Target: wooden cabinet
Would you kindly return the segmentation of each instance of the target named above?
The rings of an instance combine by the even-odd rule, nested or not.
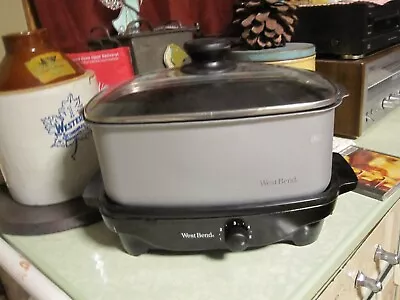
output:
[[[397,289],[398,291],[398,286],[395,282],[394,277],[394,270],[392,267],[388,274],[383,281],[383,288],[382,292],[375,295],[372,299],[375,300],[398,300],[398,297],[396,297]]]
[[[5,299],[10,300],[31,300],[31,299],[27,293],[19,286],[17,282],[1,269],[0,270],[0,278],[4,286],[7,298]],[[2,300],[1,297],[0,295],[0,300]]]
[[[398,253],[399,249],[400,225],[400,200],[377,225],[351,257],[345,264],[327,287],[317,299],[320,300],[360,300],[364,299],[379,300],[396,300],[396,290],[400,290],[397,288],[400,283],[400,274],[398,264],[394,267],[382,260],[378,261],[374,259],[376,249],[379,244],[385,250],[392,253]],[[383,288],[381,292],[374,294],[366,287],[355,287],[356,277],[359,271],[363,272],[367,276],[371,278],[382,282]]]

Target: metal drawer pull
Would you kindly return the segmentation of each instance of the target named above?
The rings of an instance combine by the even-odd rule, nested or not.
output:
[[[360,271],[359,271],[356,278],[355,285],[357,287],[364,287],[370,290],[371,292],[376,293],[380,292],[382,289],[382,283],[379,281],[366,276],[365,275],[365,274]]]
[[[394,253],[388,252],[383,249],[381,245],[378,245],[374,256],[375,261],[381,260],[385,261],[391,265],[396,265],[400,263],[400,259],[399,255]]]

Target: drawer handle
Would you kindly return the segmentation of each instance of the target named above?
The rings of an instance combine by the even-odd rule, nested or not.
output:
[[[381,245],[378,245],[374,256],[375,261],[377,261],[381,260],[385,261],[391,265],[396,265],[400,263],[400,259],[399,255],[394,253],[388,252],[383,249]]]
[[[382,283],[379,281],[366,276],[365,274],[360,271],[359,271],[356,277],[355,285],[357,288],[360,287],[364,287],[370,290],[371,292],[376,293],[380,292],[382,289]]]

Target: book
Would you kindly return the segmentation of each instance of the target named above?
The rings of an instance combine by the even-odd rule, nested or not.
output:
[[[381,201],[386,199],[400,188],[400,157],[395,156],[365,148],[352,145],[345,149],[340,153],[352,167],[358,179],[358,184],[355,190],[355,192],[368,196]]]

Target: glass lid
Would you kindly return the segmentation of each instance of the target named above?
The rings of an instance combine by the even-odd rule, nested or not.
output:
[[[88,122],[117,124],[154,123],[214,120],[262,116],[291,113],[319,109],[340,103],[339,91],[336,86],[315,72],[286,67],[256,63],[236,63],[229,59],[230,45],[228,41],[221,39],[204,38],[190,41],[185,44],[185,48],[192,61],[179,69],[167,69],[157,73],[142,76],[113,88],[104,90],[93,98],[86,106],[84,112],[85,118]]]

